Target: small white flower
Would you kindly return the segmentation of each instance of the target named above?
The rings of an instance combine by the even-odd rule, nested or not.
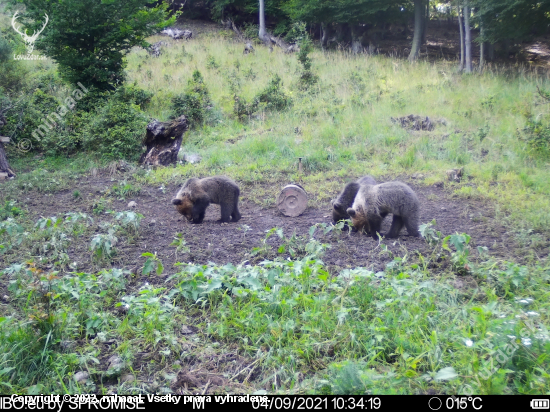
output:
[[[468,347],[472,347],[474,343],[471,339],[465,339],[465,345]]]
[[[532,343],[531,339],[529,338],[522,338],[521,340],[522,344],[526,346],[530,346]]]

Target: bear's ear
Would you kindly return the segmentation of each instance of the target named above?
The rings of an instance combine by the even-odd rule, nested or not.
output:
[[[178,198],[174,198],[172,201],[172,204],[176,205],[180,205],[182,204],[182,200]]]
[[[347,214],[352,217],[354,217],[356,215],[356,211],[352,208],[348,208],[347,210]]]

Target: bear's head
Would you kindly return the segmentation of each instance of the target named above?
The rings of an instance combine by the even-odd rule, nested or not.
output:
[[[347,213],[350,217],[354,228],[359,232],[365,231],[366,232],[370,232],[370,226],[366,215],[360,206],[357,210],[350,208],[347,209]]]
[[[181,214],[186,217],[187,221],[192,221],[193,215],[192,217],[193,203],[188,194],[184,194],[180,197],[174,198],[171,203],[176,206],[176,210]]]
[[[344,206],[334,200],[333,199],[332,204],[333,208],[332,213],[333,222],[336,223],[341,220],[349,219],[349,216]]]

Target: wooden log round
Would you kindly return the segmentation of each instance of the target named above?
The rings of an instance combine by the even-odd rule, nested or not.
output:
[[[307,194],[301,186],[293,184],[289,184],[283,188],[279,196],[277,203],[277,207],[282,214],[289,217],[296,217],[303,213],[307,207]]]

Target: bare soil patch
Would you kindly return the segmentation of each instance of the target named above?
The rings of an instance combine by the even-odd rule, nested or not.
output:
[[[285,236],[289,237],[295,232],[297,236],[307,236],[311,226],[322,222],[331,223],[331,206],[329,201],[317,202],[311,199],[305,212],[299,217],[284,217],[275,206],[265,207],[260,204],[275,204],[274,199],[252,199],[249,193],[250,187],[241,184],[241,199],[239,207],[243,218],[237,223],[217,223],[220,216],[219,206],[211,205],[207,210],[204,222],[198,225],[189,223],[177,213],[170,201],[180,186],[169,184],[164,192],[157,187],[144,186],[139,195],[120,200],[114,198],[108,208],[115,211],[129,210],[128,203],[134,200],[137,204],[136,211],[144,215],[138,239],[130,245],[122,236],[117,245],[118,254],[111,263],[115,267],[127,269],[139,274],[145,260],[141,253],[147,252],[156,253],[163,263],[168,275],[176,270],[173,266],[177,261],[205,264],[212,262],[219,264],[248,262],[254,265],[267,256],[251,256],[252,249],[260,245],[268,230],[275,227],[283,228]],[[494,218],[494,209],[483,201],[453,198],[442,183],[428,187],[415,185],[414,181],[403,179],[417,192],[422,205],[421,222],[426,223],[436,218],[436,229],[447,235],[457,232],[469,234],[472,238],[471,246],[487,246],[490,254],[509,259],[514,252],[510,249],[505,227]],[[95,218],[94,228],[96,232],[102,232],[98,224],[102,221],[113,221],[112,216],[105,214],[98,216],[92,214],[92,207],[103,194],[117,182],[103,176],[84,178],[74,185],[83,198],[77,202],[73,198],[73,189],[40,197],[24,193],[19,200],[28,209],[31,219],[78,211],[90,214]],[[343,268],[363,266],[377,271],[383,270],[387,262],[394,258],[389,253],[382,253],[378,242],[363,234],[345,232],[322,235],[318,231],[315,236],[319,240],[330,245],[323,259],[330,269],[337,271]],[[433,249],[422,239],[407,236],[407,231],[403,229],[398,239],[384,239],[384,243],[394,256],[403,256],[406,252],[411,258],[418,254],[429,255]],[[72,243],[68,253],[72,260],[78,261],[78,271],[91,271],[95,269],[91,261],[90,236],[83,236]],[[175,247],[169,246],[177,233],[182,233],[190,249],[189,253],[179,253],[176,260]],[[276,248],[283,242],[276,236],[272,236],[267,242]],[[387,216],[382,227],[383,232],[389,230],[392,216]],[[275,248],[271,257],[278,255]],[[245,224],[249,229],[243,230]]]

